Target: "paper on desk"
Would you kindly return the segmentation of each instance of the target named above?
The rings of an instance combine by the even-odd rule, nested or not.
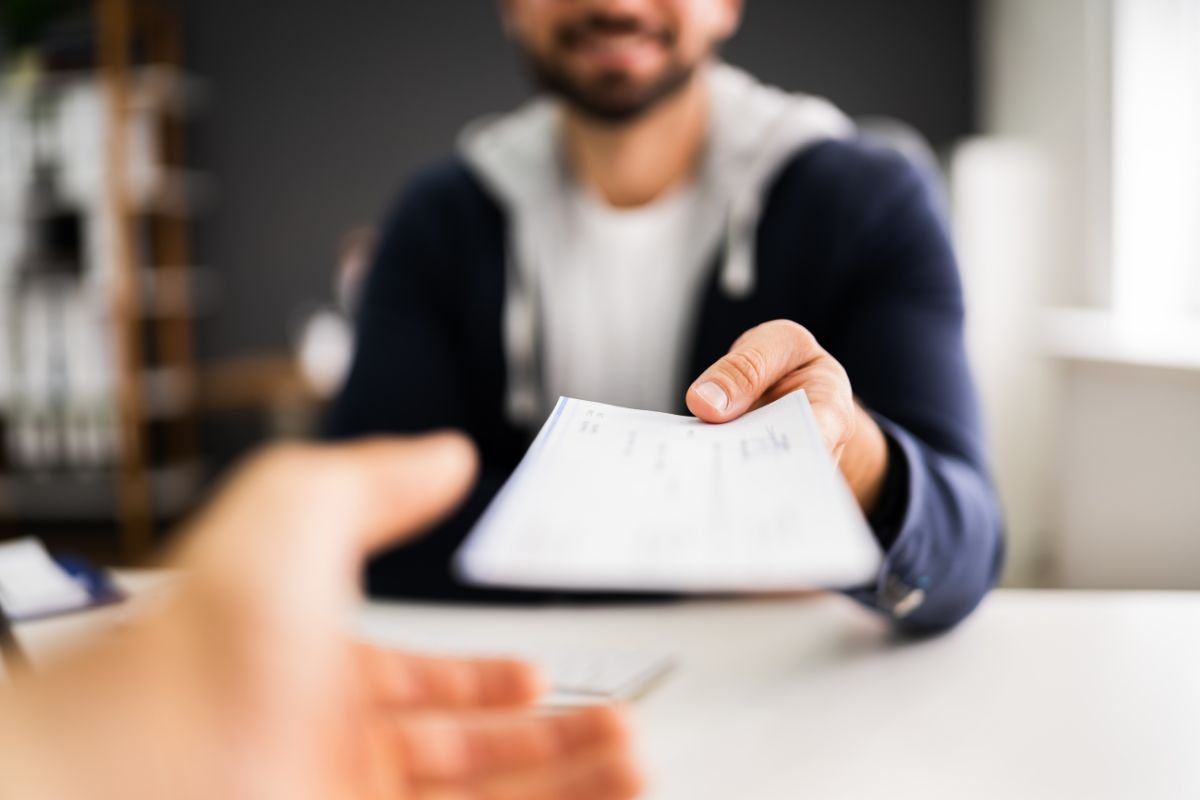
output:
[[[640,648],[585,647],[555,642],[531,642],[501,627],[486,634],[476,631],[464,632],[452,627],[435,633],[422,635],[407,628],[397,639],[385,643],[410,651],[464,658],[516,658],[537,665],[549,690],[538,700],[542,706],[570,706],[636,700],[645,695],[678,665],[678,658],[671,652],[661,648],[648,649]]]
[[[881,551],[846,484],[827,453],[804,391],[798,391],[726,424],[714,425],[689,417],[634,410],[562,397],[519,466],[455,556],[464,578],[482,584],[569,589],[700,591],[771,591],[810,588],[848,588],[872,582],[881,562]]]
[[[89,603],[88,590],[68,574],[52,559],[40,541],[31,537],[0,544],[0,609],[11,619],[18,620],[83,607]]]

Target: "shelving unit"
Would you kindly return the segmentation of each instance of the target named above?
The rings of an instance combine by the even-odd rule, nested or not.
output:
[[[0,457],[0,516],[13,524],[117,523],[119,551],[126,562],[136,562],[150,550],[157,526],[187,511],[203,478],[196,432],[196,376],[192,338],[194,314],[189,229],[199,177],[187,171],[184,116],[197,92],[197,83],[183,76],[179,19],[174,5],[153,0],[95,0],[90,10],[95,53],[91,68],[78,71],[26,71],[5,90],[9,136],[18,141],[25,122],[27,162],[16,156],[7,164],[10,202],[0,208],[23,243],[15,253],[0,252],[0,285],[0,348],[6,348],[12,380],[0,389],[0,423],[5,440]],[[29,202],[39,191],[44,203]]]

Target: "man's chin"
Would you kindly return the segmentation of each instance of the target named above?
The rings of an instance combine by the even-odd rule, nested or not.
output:
[[[695,72],[695,66],[678,66],[668,69],[661,77],[646,85],[635,86],[623,75],[603,76],[584,86],[557,71],[535,63],[531,65],[537,82],[545,90],[561,99],[573,110],[597,123],[617,126],[632,123],[675,95],[687,86]]]
[[[631,123],[644,116],[666,99],[665,97],[657,98],[584,94],[569,95],[560,92],[556,94],[575,112],[591,121],[602,124],[617,126]]]

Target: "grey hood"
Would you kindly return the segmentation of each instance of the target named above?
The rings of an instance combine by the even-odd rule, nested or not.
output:
[[[458,143],[463,158],[489,194],[506,210],[509,218],[503,336],[508,378],[507,412],[511,422],[535,428],[543,419],[538,358],[539,276],[556,262],[565,225],[562,217],[572,178],[561,149],[558,103],[548,97],[532,99],[512,113],[478,120],[467,127]],[[754,240],[766,192],[776,175],[798,152],[821,141],[848,137],[855,131],[850,120],[828,101],[815,97],[788,93],[761,83],[743,71],[718,61],[704,68],[710,87],[711,129],[696,182],[705,199],[693,256],[708,261],[723,247],[719,286],[730,298],[751,295],[755,286]]]

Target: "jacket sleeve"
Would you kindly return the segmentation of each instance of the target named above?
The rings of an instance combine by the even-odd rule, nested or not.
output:
[[[461,342],[462,331],[456,304],[452,301],[457,271],[452,249],[445,246],[445,215],[438,188],[446,175],[428,172],[411,182],[388,216],[363,290],[356,326],[356,351],[348,379],[323,422],[325,438],[344,439],[377,434],[414,434],[441,429],[459,429],[469,434],[483,455],[481,473],[472,492],[454,514],[420,538],[374,558],[367,568],[367,588],[373,594],[452,597],[460,591],[449,567],[454,552],[473,521],[504,480],[505,470],[489,462],[486,434],[472,405]]]
[[[356,322],[355,353],[350,375],[325,420],[325,434],[333,439],[380,433],[412,433],[464,425],[463,386],[441,282],[446,266],[434,235],[436,227],[418,184],[408,187],[387,218],[361,294],[361,303]]]
[[[857,397],[875,418],[888,439],[890,457],[884,497],[871,522],[887,551],[877,582],[850,594],[895,618],[900,629],[913,633],[932,632],[953,626],[972,611],[997,580],[1003,557],[1003,527],[999,505],[988,470],[984,430],[965,353],[963,296],[957,265],[931,178],[892,154],[876,155],[877,165],[864,178],[870,200],[847,234],[843,310],[829,347],[846,369]]]

